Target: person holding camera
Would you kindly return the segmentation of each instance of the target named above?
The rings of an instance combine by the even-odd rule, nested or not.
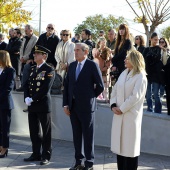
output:
[[[151,36],[151,46],[146,48],[143,53],[144,59],[145,59],[147,76],[148,82],[146,97],[147,105],[147,111],[151,112],[160,113],[162,112],[162,102],[160,96],[160,88],[163,83],[164,85],[164,76],[163,67],[167,62],[167,55],[163,55],[161,54],[166,54],[161,52],[163,49],[163,47],[159,46],[158,45],[158,37],[157,33],[154,32]],[[155,106],[153,111],[152,91],[153,93],[154,98],[155,102]]]
[[[124,61],[126,57],[127,53],[131,48],[132,45],[131,45],[129,29],[127,25],[125,24],[121,24],[119,27],[117,37],[115,46],[115,50],[113,54],[114,55],[112,59],[112,64],[113,64],[110,75],[111,75],[111,78],[116,80],[116,82],[119,76],[124,70],[125,68]]]

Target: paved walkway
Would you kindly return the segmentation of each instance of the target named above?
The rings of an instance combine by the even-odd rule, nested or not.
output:
[[[38,162],[34,162],[28,163],[23,161],[23,158],[28,157],[30,156],[31,152],[31,143],[29,137],[27,136],[22,135],[18,134],[12,134],[10,140],[10,146],[9,153],[8,157],[5,158],[0,160],[0,170],[13,170],[17,169],[24,170],[31,170],[36,169],[43,170],[41,169],[52,170],[68,170],[70,166],[74,165],[74,152],[73,143],[71,142],[59,140],[54,140],[52,141],[53,145],[53,151],[52,158],[50,164],[44,166],[40,166]],[[170,170],[170,157],[155,155],[145,154],[141,154],[141,155],[139,159],[139,166],[138,170]],[[96,146],[95,149],[95,161],[94,170],[116,170],[116,156],[110,150],[110,148],[104,147],[100,147]]]

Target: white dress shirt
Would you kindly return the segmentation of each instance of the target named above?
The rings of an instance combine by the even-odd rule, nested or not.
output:
[[[41,63],[43,64],[37,65],[37,68],[39,68],[46,62]]]

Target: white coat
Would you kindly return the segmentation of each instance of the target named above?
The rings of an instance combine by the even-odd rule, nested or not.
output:
[[[69,41],[65,42],[65,45],[62,40],[57,46],[55,56],[55,60],[56,58],[57,64],[56,69],[58,74],[61,75],[62,79],[64,78],[66,71],[67,70],[63,70],[60,68],[60,64],[61,62],[67,64],[69,67],[69,64],[75,60],[75,53],[74,51],[75,45],[72,41],[71,43],[71,40],[67,40]]]
[[[147,86],[147,82],[146,73],[142,72],[133,76],[132,77],[133,70],[131,70],[128,75],[128,69],[126,69],[120,76],[117,82],[113,88],[111,95],[110,104],[116,103],[117,107],[119,107],[123,114],[119,115],[114,114],[113,118],[111,136],[111,151],[119,155],[127,157],[135,157],[140,155],[140,150],[141,132],[141,128],[143,112],[143,104],[146,92]]]

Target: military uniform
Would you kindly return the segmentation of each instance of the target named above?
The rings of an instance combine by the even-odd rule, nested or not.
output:
[[[42,156],[42,159],[46,159],[49,161],[51,157],[51,104],[51,99],[50,92],[55,76],[55,72],[53,68],[46,63],[44,62],[39,69],[37,66],[32,66],[29,79],[24,87],[24,95],[25,99],[29,97],[32,101],[30,106],[28,106],[28,114],[29,124],[30,136],[32,143],[32,148],[33,152],[32,157],[36,159],[36,158],[40,158]],[[40,123],[41,125],[43,134],[41,137],[40,132]],[[27,158],[23,160],[27,161],[31,161],[31,159]],[[42,155],[41,153],[40,151],[42,146]],[[42,52],[38,50],[37,50],[37,52]]]

